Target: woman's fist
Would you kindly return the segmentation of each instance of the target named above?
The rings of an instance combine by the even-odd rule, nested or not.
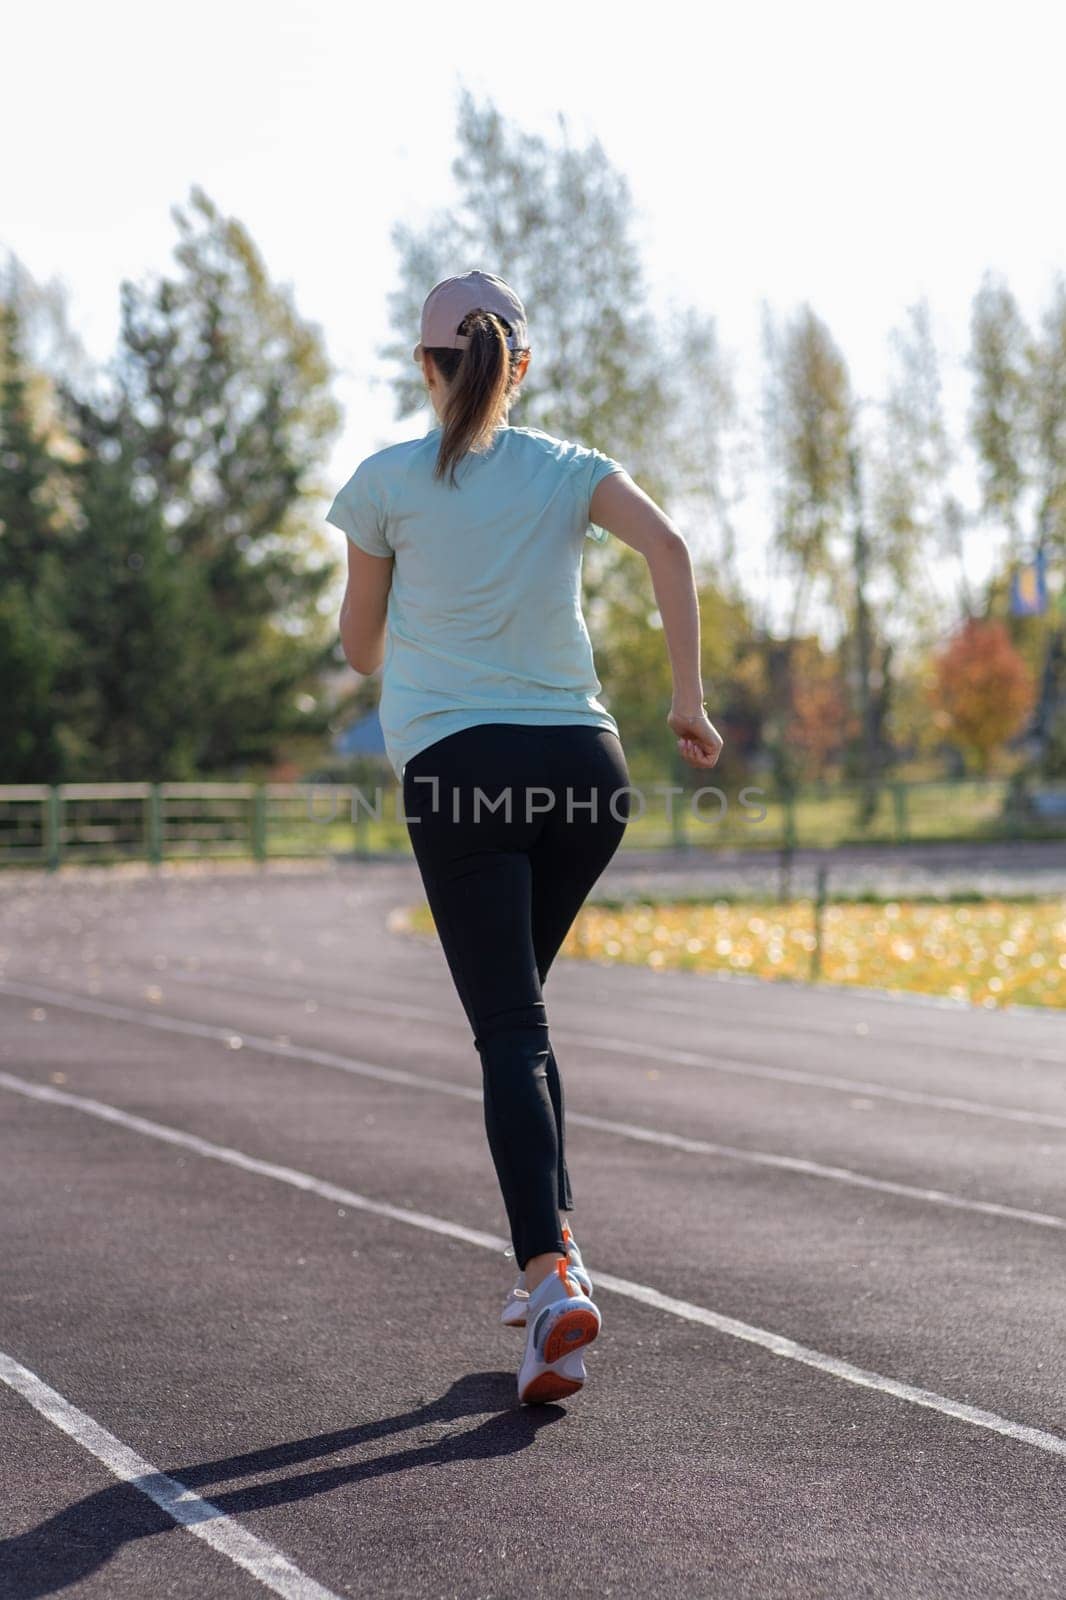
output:
[[[673,706],[667,717],[668,726],[677,737],[679,755],[694,767],[713,768],[716,764],[723,746],[723,740],[708,718],[702,706],[690,714]]]

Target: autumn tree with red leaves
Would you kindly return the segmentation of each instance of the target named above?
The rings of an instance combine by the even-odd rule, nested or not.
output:
[[[973,758],[981,774],[988,772],[991,758],[1023,725],[1033,706],[1036,688],[1030,672],[1001,621],[968,619],[934,661],[935,675],[931,696],[939,727]]]

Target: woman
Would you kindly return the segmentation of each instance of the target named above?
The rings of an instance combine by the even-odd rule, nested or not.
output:
[[[383,668],[380,713],[387,753],[402,786],[405,819],[439,938],[481,1060],[486,1131],[507,1214],[519,1275],[500,1320],[527,1330],[517,1389],[521,1403],[553,1400],[579,1390],[586,1376],[581,1349],[598,1334],[601,1317],[566,1214],[574,1204],[565,1160],[563,1092],[548,1030],[542,985],[583,901],[619,845],[629,816],[629,775],[616,721],[603,705],[581,604],[581,559],[590,524],[638,550],[648,563],[672,669],[674,694],[666,722],[691,766],[714,767],[723,743],[705,713],[700,667],[699,613],[691,562],[683,535],[615,460],[596,450],[506,422],[531,358],[525,311],[517,295],[497,276],[474,271],[437,283],[422,306],[420,344],[413,350],[440,424],[425,435],[367,456],[337,496],[327,518],[348,535],[348,585],[339,620],[346,660],[362,675]]]

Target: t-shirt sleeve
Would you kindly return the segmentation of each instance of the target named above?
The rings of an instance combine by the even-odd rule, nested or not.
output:
[[[394,551],[388,540],[387,507],[383,490],[368,462],[364,461],[337,494],[326,516],[328,522],[341,529],[352,542],[367,553],[383,558],[392,556]]]
[[[593,447],[575,446],[572,461],[572,468],[577,474],[587,525],[585,535],[600,543],[605,542],[609,536],[607,531],[588,521],[588,507],[595,489],[602,479],[611,473],[625,471],[621,463]]]

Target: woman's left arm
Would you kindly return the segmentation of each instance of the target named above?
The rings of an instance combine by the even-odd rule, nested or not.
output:
[[[368,554],[348,539],[348,580],[339,620],[339,632],[345,657],[354,670],[364,675],[370,675],[382,665],[385,652],[387,603],[393,577],[394,557],[382,557]]]

